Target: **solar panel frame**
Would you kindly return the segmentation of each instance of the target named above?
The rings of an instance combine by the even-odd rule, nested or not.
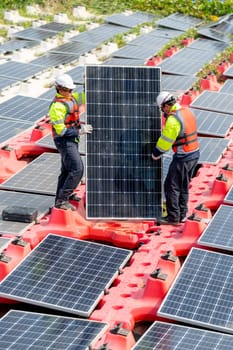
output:
[[[54,204],[54,197],[50,196],[40,195],[36,194],[21,193],[12,191],[8,191],[0,190],[0,213],[8,206],[13,206],[16,202],[18,206],[25,206],[35,208],[38,210],[38,219],[42,218],[42,217],[48,213],[50,209]],[[34,222],[30,223],[19,222],[15,221],[6,221],[2,219],[2,216],[0,216],[0,233],[3,234],[9,233],[15,235],[21,235],[30,227],[35,224]]]
[[[158,310],[158,316],[164,317],[168,319],[179,321],[206,328],[233,334],[232,322],[233,316],[231,293],[233,285],[233,271],[229,268],[233,262],[233,256],[197,248],[192,248],[166,296]]]
[[[151,156],[151,152],[148,148],[161,133],[161,123],[160,112],[154,105],[154,97],[160,86],[160,69],[153,67],[135,67],[93,66],[86,66],[86,103],[87,123],[93,124],[94,132],[87,139],[87,180],[86,191],[87,195],[86,214],[89,219],[98,218],[139,219],[160,216],[161,204],[161,164],[158,160],[155,168]],[[151,203],[149,207],[145,203]]]
[[[94,321],[79,319],[70,317],[58,316],[33,312],[29,312],[14,310],[10,310],[0,319],[0,328],[1,332],[0,345],[2,349],[9,350],[13,348],[28,350],[31,348],[39,350],[53,350],[57,349],[62,350],[71,350],[75,348],[77,350],[89,349],[94,342],[98,340],[106,329],[108,324]]]
[[[215,248],[222,249],[225,251],[233,251],[233,239],[232,235],[233,217],[233,207],[228,205],[220,205],[210,222],[201,235],[198,240],[198,244],[202,245],[202,246]]]
[[[231,335],[207,330],[184,326],[184,325],[173,324],[169,323],[156,321],[152,325],[142,336],[133,347],[132,350],[159,350],[163,349],[170,350],[211,350],[231,350],[233,345],[233,338]]]
[[[0,295],[9,299],[25,302],[31,304],[71,313],[88,318],[104,294],[104,290],[110,286],[120,271],[131,257],[132,252],[128,250],[62,236],[58,236],[54,234],[48,234],[2,281],[0,285]]]

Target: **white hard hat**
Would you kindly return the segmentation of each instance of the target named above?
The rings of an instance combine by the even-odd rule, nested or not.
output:
[[[157,97],[156,101],[158,106],[161,107],[164,103],[168,102],[175,103],[176,101],[175,97],[170,93],[166,91],[164,91],[160,93]]]
[[[55,80],[55,85],[58,86],[63,87],[69,89],[74,89],[75,86],[73,80],[70,75],[66,74],[62,74],[62,75],[57,76]]]

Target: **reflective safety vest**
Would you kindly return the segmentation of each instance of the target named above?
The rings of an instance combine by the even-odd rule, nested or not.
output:
[[[173,143],[172,148],[175,153],[187,153],[195,151],[199,149],[199,145],[197,133],[197,128],[195,116],[193,114],[190,109],[181,107],[183,108],[176,110],[173,114],[174,117],[180,122],[181,126],[181,130],[175,142]]]
[[[55,97],[50,107],[51,109],[52,104],[55,103],[61,103],[65,105],[66,107],[67,112],[66,113],[63,120],[58,122],[65,125],[65,128],[70,128],[74,127],[78,129],[81,127],[80,121],[79,118],[79,107],[77,102],[74,96],[70,97],[72,98],[68,98],[56,96]],[[53,136],[55,136],[57,134],[54,126],[53,128]]]

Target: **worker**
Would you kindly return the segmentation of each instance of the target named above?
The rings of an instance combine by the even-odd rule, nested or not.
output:
[[[177,226],[180,223],[185,222],[187,218],[189,189],[190,181],[193,175],[200,156],[196,122],[195,117],[189,108],[185,108],[180,105],[172,94],[163,90],[157,97],[157,104],[164,114],[165,124],[161,135],[157,141],[152,153],[152,158],[156,160],[162,157],[163,154],[172,148],[173,152],[173,157],[169,167],[167,175],[164,184],[164,189],[166,202],[167,216],[163,217],[159,220],[159,224],[165,224]]]
[[[64,210],[76,210],[76,207],[69,202],[69,200],[74,200],[78,201],[81,199],[73,192],[80,182],[83,176],[84,168],[79,151],[79,139],[80,135],[92,133],[92,126],[89,124],[81,124],[79,118],[78,93],[72,91],[75,87],[74,83],[70,75],[66,74],[60,74],[55,80],[56,95],[51,104],[49,110],[49,116],[52,127],[52,133],[55,145],[61,156],[61,169],[57,184],[57,188],[55,198],[55,207]]]

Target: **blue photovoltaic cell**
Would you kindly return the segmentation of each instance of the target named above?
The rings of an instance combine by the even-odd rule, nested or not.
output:
[[[233,334],[233,297],[232,293],[233,285],[233,256],[214,252],[202,249],[192,248],[176,278],[161,305],[158,311],[158,315],[165,318],[179,321],[207,328],[221,331]]]
[[[0,295],[4,296],[8,299],[21,301],[32,304],[67,312],[86,317],[88,317],[104,294],[104,290],[108,288],[129,259],[132,253],[131,251],[90,242],[49,234],[42,242],[38,244],[16,268],[6,276],[0,285]]]
[[[36,194],[22,193],[12,191],[8,191],[0,190],[0,214],[8,206],[12,206],[16,204],[21,207],[25,206],[37,209],[38,213],[38,218],[40,218],[49,212],[50,208],[54,205],[54,197],[50,196]],[[14,221],[7,221],[3,220],[1,215],[0,216],[0,233],[10,233],[16,235],[22,234],[24,232],[31,226],[31,223],[27,223]]]
[[[228,93],[224,93],[212,91],[210,91],[204,90],[190,105],[190,107],[198,108],[206,110],[212,111],[229,114],[233,114],[233,99],[231,98],[230,97]]]
[[[166,74],[162,74],[162,79],[161,84],[162,86],[162,90],[166,91],[170,91],[173,93],[183,93],[189,90],[192,86],[196,80],[196,77],[194,76],[171,75]]]
[[[106,324],[98,322],[85,320],[74,318],[39,313],[11,310],[0,319],[0,348],[6,350],[16,349],[31,350],[29,349],[40,350],[80,350],[89,349],[95,340],[96,341],[100,337],[106,328]]]
[[[139,340],[136,344],[131,350],[198,350],[232,350],[233,346],[233,336],[212,331],[195,328],[168,323],[162,322],[155,322]]]
[[[93,125],[94,132],[87,136],[87,218],[154,218],[160,216],[161,206],[161,161],[156,162],[156,166],[151,157],[152,146],[160,134],[161,130],[161,120],[160,113],[154,102],[160,89],[160,69],[153,67],[133,67],[103,66],[86,66],[86,105],[87,123]]]
[[[21,121],[30,125],[35,122],[43,118],[47,113],[49,108],[49,104],[47,100],[25,96],[17,95],[1,103],[0,104],[0,117],[4,117],[4,118],[13,120],[17,120]]]
[[[210,247],[217,248],[230,251],[233,251],[233,237],[232,233],[233,221],[233,206],[221,205],[217,210],[212,219],[202,234],[198,241],[199,244]]]

